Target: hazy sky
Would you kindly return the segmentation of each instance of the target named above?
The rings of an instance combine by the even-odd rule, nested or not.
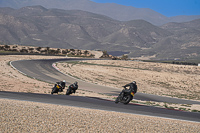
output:
[[[182,15],[200,15],[200,0],[90,0],[99,3],[115,3],[123,5],[136,7],[139,8],[149,8],[164,15],[169,17],[173,16]]]

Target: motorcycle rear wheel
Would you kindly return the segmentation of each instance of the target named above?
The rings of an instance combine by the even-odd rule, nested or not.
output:
[[[127,104],[133,99],[133,96],[129,95],[127,95],[126,98],[126,100],[122,103]]]
[[[52,87],[52,91],[51,94],[59,92],[56,90],[58,89],[54,87],[53,89]]]
[[[66,95],[70,95],[71,93],[71,89],[67,89]]]

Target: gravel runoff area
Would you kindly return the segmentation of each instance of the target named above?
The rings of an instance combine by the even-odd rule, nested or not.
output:
[[[200,130],[200,123],[177,120],[154,117],[138,115],[105,111],[88,109],[65,106],[47,104],[32,102],[21,101],[4,99],[0,99],[0,133],[23,132],[78,132],[185,132],[194,132],[198,133]],[[31,59],[58,58],[60,57],[40,56],[28,56],[10,55],[8,56],[0,56],[0,91],[26,92],[27,93],[38,93],[49,94],[51,89],[50,88],[54,85],[33,79],[23,75],[9,66],[9,62],[14,60]],[[100,97],[105,95],[96,94],[79,90],[76,95],[86,96],[90,95]]]
[[[2,133],[7,132],[11,133],[20,132],[22,133],[27,132],[69,132],[73,133],[77,132],[83,132],[94,133],[99,132],[104,133],[113,132],[118,133],[122,132],[126,133],[133,132],[139,133],[144,132],[152,132],[188,133],[198,133],[200,130],[200,123],[169,119],[147,116],[114,112],[81,108],[66,106],[48,104],[32,102],[3,99],[0,99],[0,132]]]

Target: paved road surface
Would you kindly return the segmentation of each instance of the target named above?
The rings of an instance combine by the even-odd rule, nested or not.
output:
[[[155,116],[159,117],[163,117],[176,119],[193,121],[198,122],[200,122],[200,113],[194,113],[167,109],[141,105],[135,104],[131,104],[125,105],[120,103],[116,104],[112,101],[103,100],[103,99],[85,97],[77,96],[57,95],[45,94],[25,93],[15,92],[0,92],[0,97],[2,98],[15,99],[29,101],[39,102],[44,103],[55,104],[71,106],[88,108],[93,109],[105,110],[110,111],[121,112],[138,114]]]

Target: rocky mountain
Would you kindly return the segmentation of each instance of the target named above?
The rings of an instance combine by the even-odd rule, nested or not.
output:
[[[168,36],[164,37],[161,39],[154,45],[150,49],[140,50],[136,52],[130,54],[130,56],[144,56],[146,52],[146,55],[154,57],[155,56],[159,59],[188,59],[192,58],[195,59],[199,59],[200,51],[200,19],[199,19],[188,22],[182,23],[178,23],[172,22],[174,23],[168,23],[160,27],[161,28],[172,33]]]
[[[123,21],[127,21],[141,19],[149,22],[155,25],[161,25],[170,22],[185,22],[200,18],[200,15],[194,16],[183,16],[167,17],[157,12],[147,8],[137,8],[130,6],[125,6],[112,3],[96,3],[89,0],[39,0],[1,0],[0,3],[0,7],[9,7],[18,9],[27,6],[40,5],[45,7],[46,8],[53,8],[69,10],[81,10],[99,14],[107,16],[117,20]]]
[[[166,54],[169,53],[173,56],[174,50],[173,51],[169,50],[172,49],[176,49],[177,52],[175,53],[178,54],[179,52],[180,57],[186,55],[189,57],[192,56],[194,57],[200,54],[200,19],[199,19],[188,22],[182,23],[169,23],[162,26],[162,28],[167,30],[174,34],[162,40],[165,42],[160,42],[160,44],[158,45],[162,46],[164,50],[165,47],[163,47],[166,44],[170,44],[169,47],[170,45],[170,49],[167,50],[166,49]],[[167,42],[169,43],[166,43]]]
[[[200,33],[199,24],[200,20],[197,20],[185,23],[169,23],[160,27],[155,26],[148,22],[143,20],[119,21],[113,19],[106,16],[78,10],[47,9],[41,6],[30,6],[18,9],[6,8],[0,8],[0,41],[9,44],[15,44],[45,47],[52,47],[68,49],[72,48],[75,49],[79,49],[92,50],[97,49],[109,51],[119,51],[130,52],[129,57],[151,57],[154,59],[163,59],[186,58],[186,57],[195,58],[199,57],[200,49],[199,40]]]

